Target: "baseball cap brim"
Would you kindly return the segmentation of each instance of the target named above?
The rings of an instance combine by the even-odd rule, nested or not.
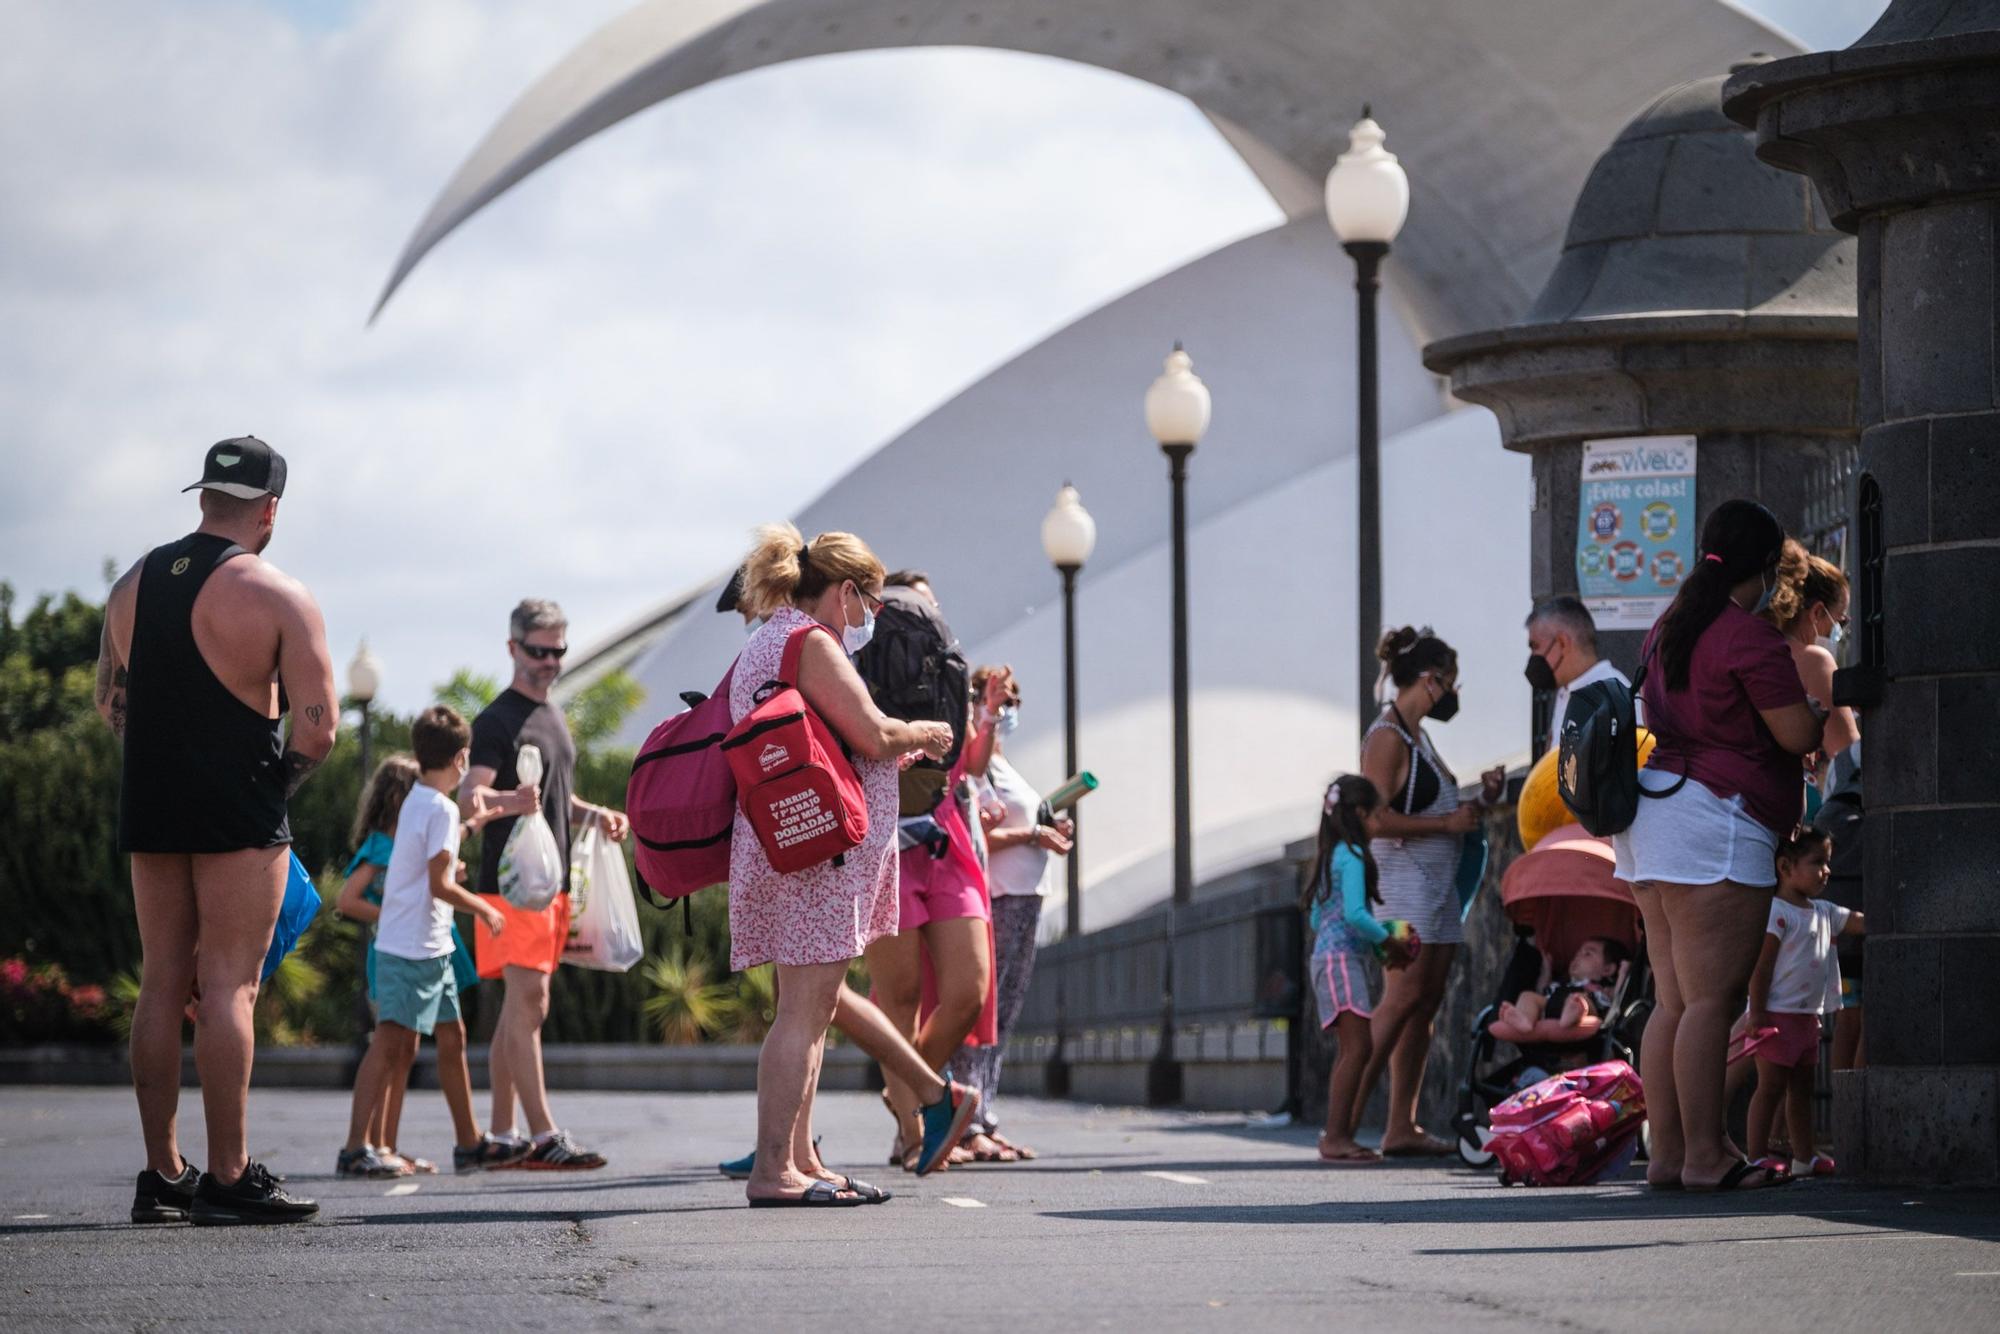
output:
[[[182,489],[184,493],[198,489],[206,489],[220,492],[239,499],[250,500],[274,494],[267,489],[239,483],[211,482],[198,482]]]

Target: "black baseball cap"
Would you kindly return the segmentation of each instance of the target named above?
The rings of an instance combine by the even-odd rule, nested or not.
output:
[[[748,566],[738,566],[719,595],[715,608],[718,613],[739,611],[739,605],[744,593],[744,587]]]
[[[287,466],[284,457],[265,442],[252,435],[219,441],[208,450],[201,480],[185,488],[183,492],[198,489],[214,490],[241,499],[256,499],[263,496],[282,497],[287,477]]]

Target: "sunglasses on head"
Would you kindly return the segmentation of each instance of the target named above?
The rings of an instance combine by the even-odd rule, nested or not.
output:
[[[526,654],[537,661],[561,660],[567,652],[567,645],[541,646],[519,643],[518,647]]]

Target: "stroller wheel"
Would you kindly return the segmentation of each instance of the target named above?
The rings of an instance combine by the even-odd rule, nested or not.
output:
[[[1487,1168],[1495,1162],[1495,1155],[1484,1147],[1485,1133],[1482,1128],[1474,1127],[1470,1132],[1476,1138],[1468,1139],[1463,1131],[1456,1143],[1457,1156],[1466,1166],[1474,1168]]]

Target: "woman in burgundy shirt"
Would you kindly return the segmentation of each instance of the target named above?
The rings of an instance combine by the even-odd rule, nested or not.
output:
[[[1720,505],[1702,527],[1701,558],[1647,641],[1642,691],[1645,721],[1659,742],[1639,781],[1646,794],[1630,829],[1614,838],[1620,877],[1632,883],[1643,915],[1658,999],[1640,1048],[1653,1138],[1647,1179],[1657,1187],[1703,1190],[1759,1188],[1782,1180],[1748,1163],[1725,1134],[1723,1088],[1728,1030],[1744,1006],[1747,983],[1760,949],[1775,881],[1775,847],[1796,826],[1802,811],[1801,757],[1818,747],[1823,713],[1809,702],[1782,634],[1758,615],[1770,600],[1785,536],[1777,519],[1762,505],[1737,499]]]

